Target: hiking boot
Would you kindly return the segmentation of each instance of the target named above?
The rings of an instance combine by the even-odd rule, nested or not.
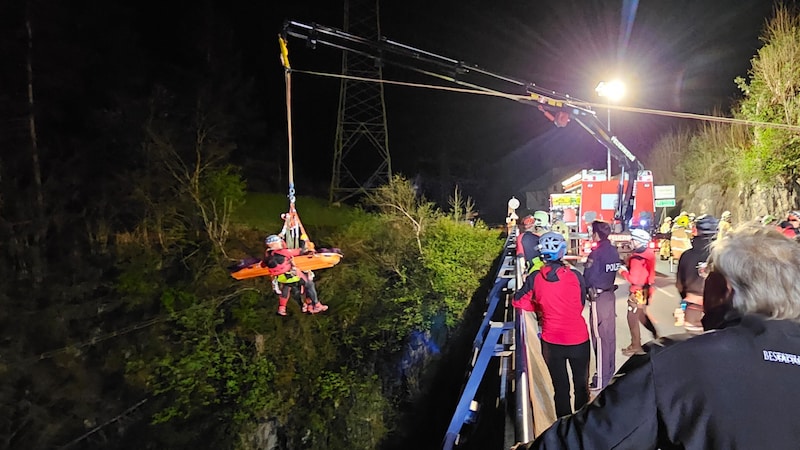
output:
[[[645,352],[641,346],[637,346],[631,345],[627,347],[622,349],[622,351],[623,355],[627,356],[631,356],[635,354],[638,355],[643,355],[646,353]]]
[[[317,303],[309,307],[309,313],[311,314],[315,314],[326,311],[328,310],[328,306],[320,303]]]
[[[278,311],[277,309],[277,314],[281,316],[286,316],[287,314],[286,307],[284,306],[279,306]]]

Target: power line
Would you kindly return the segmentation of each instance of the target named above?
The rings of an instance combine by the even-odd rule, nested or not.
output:
[[[664,110],[643,108],[590,102],[569,100],[569,104],[582,107],[609,109],[636,113],[721,123],[726,123],[738,125],[782,129],[789,131],[800,132],[800,126],[769,122],[756,121],[708,115]],[[530,100],[529,96],[493,90],[482,90],[436,85],[359,77],[329,73],[291,69],[295,72],[309,75],[334,78],[351,78],[359,81],[370,82],[409,87],[469,94],[503,98],[518,101]]]
[[[132,413],[149,400],[146,397],[113,418],[94,428],[59,448],[61,450],[67,449],[91,436],[93,434],[99,431],[109,425],[121,420]]]
[[[243,288],[236,291],[221,298],[214,298],[168,314],[163,314],[105,334],[87,340],[44,352],[36,356],[32,357],[10,364],[10,366],[19,366],[32,364],[47,359],[51,358],[63,353],[93,346],[101,342],[136,331],[149,327],[157,323],[176,319],[174,315],[217,301],[217,307],[246,291],[255,291],[260,292],[260,290],[255,288]]]

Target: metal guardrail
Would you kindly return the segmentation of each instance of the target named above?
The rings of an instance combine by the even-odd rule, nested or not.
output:
[[[509,234],[502,255],[503,259],[497,271],[494,284],[487,298],[487,308],[473,343],[473,348],[468,379],[455,410],[443,441],[443,450],[451,450],[459,446],[463,426],[476,422],[481,406],[476,396],[485,376],[487,367],[493,357],[500,357],[500,366],[498,404],[505,407],[506,421],[504,449],[508,449],[516,442],[530,442],[556,419],[552,401],[552,384],[539,347],[538,325],[533,314],[512,307],[509,294],[522,286],[525,266],[524,257],[516,255],[517,230],[514,226]],[[504,308],[502,321],[493,321],[501,312],[500,308]],[[513,397],[507,398],[510,391]]]
[[[487,298],[487,310],[473,342],[473,354],[471,362],[471,371],[443,440],[443,450],[451,450],[459,444],[461,430],[464,425],[473,422],[480,405],[476,402],[475,398],[491,358],[497,356],[508,358],[512,358],[511,345],[504,344],[512,341],[512,338],[506,338],[514,329],[514,321],[502,322],[492,321],[498,308],[505,299],[503,293],[508,291],[509,281],[516,278],[516,263],[514,254],[516,243],[516,228],[508,236],[503,252],[503,259],[497,271],[494,284]],[[505,377],[501,377],[501,383],[505,383]],[[505,392],[504,387],[500,392]]]
[[[514,353],[516,374],[515,379],[515,442],[528,442],[534,439],[534,421],[529,380],[528,341],[527,336],[526,315],[522,310],[514,308],[515,320],[515,346]],[[521,286],[523,281],[524,257],[520,255],[516,261],[515,279],[516,283],[515,290]]]

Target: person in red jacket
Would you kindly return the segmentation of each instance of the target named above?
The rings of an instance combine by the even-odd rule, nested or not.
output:
[[[739,320],[727,320],[713,331],[690,337],[685,332],[644,344],[648,354],[632,356],[619,370],[612,381],[592,402],[572,416],[560,418],[532,442],[511,447],[520,450],[589,449],[693,449],[719,450],[740,449],[797,449],[800,441],[800,417],[784,405],[800,404],[800,386],[797,382],[800,371],[800,282],[800,247],[773,228],[752,224],[742,225],[712,245],[703,295],[705,308],[711,305],[724,305],[739,316]]]
[[[555,410],[558,417],[570,414],[587,403],[589,398],[588,379],[590,356],[590,347],[588,330],[586,322],[582,315],[587,292],[585,281],[580,272],[565,265],[562,259],[568,247],[562,234],[554,232],[546,232],[540,238],[540,252],[545,262],[544,266],[527,277],[522,287],[515,294],[514,306],[520,307],[517,302],[531,292],[533,293],[533,309],[540,318],[541,330],[542,353],[553,382]],[[573,392],[570,394],[570,379],[567,369],[568,362],[572,373]],[[574,397],[574,411],[571,405],[571,397]]]
[[[658,337],[655,327],[646,313],[646,309],[655,287],[655,269],[656,261],[654,251],[648,246],[651,238],[647,230],[635,229],[630,232],[634,249],[627,261],[627,267],[621,267],[621,274],[630,285],[628,303],[627,321],[630,329],[631,337],[631,344],[627,347],[622,349],[623,354],[627,356],[643,353],[641,338],[640,323],[653,334],[654,338]]]
[[[789,238],[797,240],[800,235],[800,211],[792,211],[788,213],[786,220],[780,223],[780,227],[783,234]]]
[[[262,265],[268,268],[273,282],[273,289],[279,297],[279,305],[277,315],[287,316],[286,306],[291,296],[299,299],[302,312],[313,314],[326,311],[329,307],[319,302],[313,279],[313,273],[298,270],[293,263],[293,258],[307,251],[301,248],[288,249],[285,242],[279,235],[270,235],[265,240],[266,247],[265,256]]]

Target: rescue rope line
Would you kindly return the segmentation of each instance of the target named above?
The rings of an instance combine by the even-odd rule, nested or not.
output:
[[[605,103],[596,103],[567,99],[566,101],[576,106],[622,111],[678,118],[748,126],[773,128],[791,131],[800,132],[800,125],[794,125],[738,119],[700,114],[615,105],[609,105]],[[295,72],[308,75],[332,78],[348,79],[358,81],[370,82],[409,87],[469,94],[504,98],[519,101],[531,101],[531,96],[508,93],[476,87],[472,89],[388,80],[369,78],[338,74],[291,69]],[[431,75],[448,80],[448,78],[429,73]]]
[[[288,57],[288,48],[284,39],[279,36],[279,43],[281,51],[280,57],[284,70],[285,76],[286,98],[287,123],[288,145],[288,170],[289,192],[289,199],[292,206],[295,202],[295,193],[293,171],[293,153],[291,96],[291,69]]]
[[[284,218],[284,225],[280,235],[284,237],[289,248],[296,248],[300,246],[301,241],[309,241],[307,234],[296,210],[296,194],[293,173],[293,144],[291,96],[291,75],[292,71],[288,56],[288,46],[286,40],[279,35],[280,59],[284,68],[286,93],[287,128],[288,142],[288,155],[289,209]],[[313,243],[309,243],[311,249],[313,249]]]

